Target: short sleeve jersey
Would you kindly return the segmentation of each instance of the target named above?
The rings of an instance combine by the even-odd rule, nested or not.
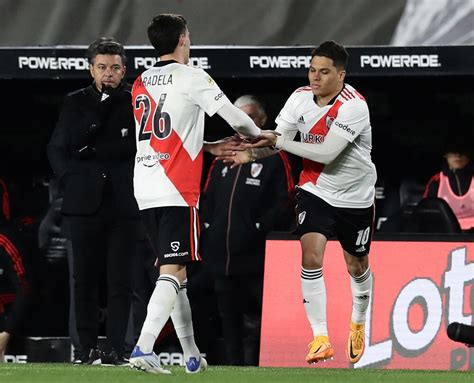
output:
[[[170,206],[198,206],[200,193],[205,112],[211,117],[225,104],[230,102],[211,77],[201,69],[190,67],[173,61],[161,62],[144,72],[134,83],[132,93],[132,100],[136,125],[137,151],[134,172],[134,193],[140,210],[157,207]]]
[[[349,144],[337,158],[329,164],[325,165],[303,158],[303,169],[300,176],[299,186],[305,190],[321,198],[334,207],[353,208],[365,208],[371,206],[374,202],[375,192],[376,170],[371,158],[372,139],[368,106],[362,95],[351,86],[345,83],[344,89],[327,105],[321,108],[317,105],[310,87],[300,87],[289,98],[276,119],[279,130],[299,131],[302,142],[318,145],[324,142],[325,137],[330,130],[349,141]]]

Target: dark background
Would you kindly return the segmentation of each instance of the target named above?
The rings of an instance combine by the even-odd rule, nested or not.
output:
[[[401,180],[414,179],[424,184],[440,167],[443,162],[443,147],[452,136],[463,137],[469,142],[473,141],[474,101],[473,76],[413,76],[359,77],[346,78],[366,98],[370,108],[373,133],[373,159],[377,167],[379,181],[378,185],[397,193]],[[0,175],[9,182],[13,216],[34,252],[39,253],[37,246],[37,229],[49,206],[48,182],[52,175],[46,154],[46,146],[56,123],[65,94],[90,84],[89,79],[75,80],[68,79],[28,80],[1,79],[0,84],[2,91],[0,104],[3,118],[0,128]],[[68,272],[66,259],[45,259],[38,257],[41,267],[37,270],[42,280],[36,321],[30,325],[29,334],[67,336]],[[288,97],[294,89],[307,83],[305,76],[301,78],[214,78],[232,102],[242,94],[255,94],[264,101],[269,117],[269,128],[275,127],[273,121]],[[233,130],[217,115],[206,121],[206,140],[214,140],[233,134]],[[384,198],[377,202],[377,215],[385,215]],[[205,174],[212,158],[206,155],[204,170]]]
[[[441,165],[444,144],[455,136],[464,137],[469,142],[473,140],[474,122],[474,82],[471,76],[396,77],[367,77],[347,78],[347,82],[354,86],[366,99],[370,108],[373,133],[373,159],[377,167],[379,179],[395,182],[406,177],[413,177],[425,182]],[[2,91],[0,104],[3,118],[0,128],[0,173],[6,177],[21,180],[47,179],[52,175],[46,156],[46,146],[56,122],[65,94],[90,84],[89,80],[5,80],[0,80]],[[261,98],[265,105],[269,116],[269,129],[274,127],[273,121],[286,100],[294,89],[307,83],[306,79],[274,78],[240,79],[226,78],[215,78],[219,85],[232,101],[242,94],[254,94]],[[232,129],[217,115],[206,120],[206,140],[213,140],[232,134]]]

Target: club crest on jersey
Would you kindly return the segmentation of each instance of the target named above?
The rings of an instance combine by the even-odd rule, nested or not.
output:
[[[251,174],[253,178],[255,178],[259,176],[263,168],[263,164],[259,163],[252,163],[251,166]]]
[[[304,222],[306,214],[306,211],[301,212],[298,216],[298,222],[300,225]]]
[[[213,79],[209,76],[208,75],[207,80],[210,85],[213,85],[215,83]]]
[[[326,126],[328,130],[330,129],[335,119],[334,117],[328,116],[326,119]]]

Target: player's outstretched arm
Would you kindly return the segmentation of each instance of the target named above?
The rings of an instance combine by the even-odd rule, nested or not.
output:
[[[241,137],[234,135],[236,136],[227,137],[223,139],[213,142],[204,142],[203,148],[205,152],[208,152],[215,156],[225,157],[229,157],[234,156],[236,152],[246,150],[239,145],[243,142]]]
[[[329,164],[346,148],[349,142],[348,140],[333,132],[329,131],[324,140],[321,144],[316,145],[308,143],[289,141],[282,136],[277,139],[275,146],[276,149],[284,150],[295,155],[317,162],[325,164]]]
[[[251,118],[244,112],[229,102],[223,105],[217,112],[241,137],[255,138],[261,133],[261,129],[257,127]]]

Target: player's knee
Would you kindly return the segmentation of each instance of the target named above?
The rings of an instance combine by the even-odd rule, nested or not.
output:
[[[364,274],[367,270],[369,266],[367,257],[358,258],[354,257],[348,262],[347,263],[347,269],[350,274],[354,277],[358,277]]]
[[[304,251],[302,257],[302,266],[306,269],[317,269],[322,267],[323,265],[323,255],[315,251]]]

